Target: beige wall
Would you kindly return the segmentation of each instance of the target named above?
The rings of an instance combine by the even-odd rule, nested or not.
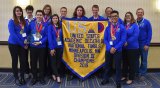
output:
[[[160,60],[160,54],[159,53],[160,47],[150,47],[148,61],[148,68],[160,68],[160,64],[159,66]],[[11,68],[11,58],[7,45],[0,45],[0,68]]]
[[[45,4],[49,4],[52,6],[53,10],[54,13],[58,13],[59,15],[59,11],[60,7],[65,6],[68,8],[68,17],[72,16],[72,14],[76,6],[80,4],[81,5],[83,5],[86,10],[86,16],[88,16],[88,17],[92,15],[91,10],[92,5],[94,4],[98,4],[100,7],[100,15],[103,15],[104,13],[105,8],[108,6],[112,7],[120,12],[120,16],[123,20],[125,12],[130,11],[134,13],[135,16],[135,13],[136,9],[140,7],[144,8],[145,12],[145,17],[149,19],[151,21],[153,29],[153,37],[152,42],[156,43],[159,42],[160,44],[160,24],[159,26],[160,20],[160,11],[157,10],[155,4],[156,6],[155,1],[157,0],[31,0],[31,6],[32,4],[35,8],[35,10],[38,9],[42,9]],[[16,4],[16,0],[0,0],[0,13],[1,11],[0,18],[0,41],[7,41],[8,37],[8,31],[7,27],[8,21],[12,16],[12,10],[13,8]]]

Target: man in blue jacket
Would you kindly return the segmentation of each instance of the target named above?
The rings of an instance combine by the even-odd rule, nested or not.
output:
[[[121,88],[121,68],[122,52],[122,48],[126,40],[126,31],[124,26],[118,22],[119,15],[118,11],[115,11],[115,10],[111,12],[111,22],[107,28],[106,29],[104,35],[104,42],[106,46],[106,53],[105,57],[106,61],[105,64],[106,62],[104,77],[103,76],[104,80],[100,83],[103,85],[107,84],[108,82],[109,84],[109,73],[111,68],[110,64],[112,59],[116,60],[115,61],[116,77],[116,82],[117,88]]]
[[[148,51],[149,47],[152,37],[152,28],[150,23],[147,19],[143,18],[144,14],[144,10],[142,8],[138,8],[136,12],[137,18],[137,23],[139,27],[140,32],[139,33],[139,46],[141,59],[141,63],[138,62],[137,61],[137,65],[139,63],[140,69],[139,67],[139,72],[138,72],[140,76],[140,80],[141,78],[143,81],[145,74],[146,76],[147,68],[147,63]]]

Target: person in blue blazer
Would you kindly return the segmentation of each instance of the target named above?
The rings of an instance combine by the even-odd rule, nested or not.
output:
[[[36,84],[37,80],[38,77],[41,84],[45,84],[44,75],[44,67],[46,56],[46,48],[47,42],[46,44],[47,40],[47,27],[48,27],[46,23],[43,22],[43,18],[44,14],[42,10],[37,10],[36,13],[36,20],[31,22],[28,29],[29,29],[30,39],[29,38],[30,42],[30,53],[31,65],[31,69],[33,76],[32,80],[31,81],[31,85],[32,85]],[[37,75],[38,71],[36,70],[38,70],[37,66],[37,62],[39,62],[39,78]]]
[[[62,41],[63,41],[62,35],[62,31],[60,23],[59,16],[56,14],[55,13],[52,17],[51,24],[48,28],[48,40],[50,52],[50,58],[53,75],[52,74],[53,80],[57,81],[55,80],[57,80],[58,83],[61,83],[60,74],[61,72],[60,71],[61,67],[60,69],[62,62],[61,64],[62,60],[63,49],[63,45]]]
[[[94,5],[93,4],[92,9],[93,16],[88,19],[92,21],[100,20],[104,20],[104,18],[98,14],[99,10],[99,6],[98,5]]]
[[[43,18],[43,22],[47,23],[49,26],[51,21],[52,10],[51,6],[48,4],[46,4],[43,8],[43,10],[44,14],[45,14]]]
[[[139,73],[140,79],[144,80],[144,76],[145,76],[147,72],[147,68],[148,60],[147,62],[148,54],[149,47],[152,37],[152,27],[150,21],[146,19],[142,16],[144,16],[144,10],[142,8],[138,8],[136,12],[137,18],[137,23],[139,27],[140,32],[139,33],[139,44],[140,54],[141,60],[140,58],[141,63],[139,62],[138,61],[137,64],[138,66],[138,62],[140,67],[139,68],[139,72],[136,73]]]
[[[126,83],[127,85],[128,83],[128,85],[132,83],[134,79],[136,71],[138,70],[137,66],[136,61],[138,61],[139,55],[139,44],[138,40],[139,34],[139,28],[135,21],[133,14],[131,12],[127,12],[125,15],[125,17],[124,22],[127,33],[127,38],[125,44],[123,48],[123,72],[121,81],[122,80],[127,80]]]
[[[112,59],[116,60],[115,61],[115,63],[116,77],[115,75],[116,80],[116,84],[117,88],[121,88],[121,68],[122,52],[122,48],[126,40],[126,30],[124,26],[122,24],[118,23],[118,20],[119,16],[118,11],[115,10],[111,12],[111,22],[106,29],[104,35],[104,43],[106,46],[105,64],[106,64],[104,68],[105,70],[103,80],[101,83],[101,85],[105,85],[105,84],[109,83],[109,79],[110,75],[109,74],[111,66],[110,65]]]
[[[70,19],[75,20],[88,20],[88,19],[85,15],[85,10],[83,6],[82,5],[78,5],[75,9],[73,15],[74,16]]]
[[[12,69],[15,80],[15,84],[20,85],[24,85],[25,83],[24,75],[25,71],[26,61],[26,55],[25,57],[26,53],[25,51],[28,47],[27,34],[28,30],[27,32],[28,27],[26,22],[23,16],[23,11],[21,7],[19,6],[15,6],[13,10],[13,19],[10,19],[8,25],[9,35],[8,42],[9,50],[11,55],[12,61]],[[18,75],[18,58],[19,56],[20,66],[20,78]]]

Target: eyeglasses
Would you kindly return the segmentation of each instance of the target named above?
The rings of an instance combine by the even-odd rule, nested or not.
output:
[[[119,16],[117,15],[113,16],[110,17],[112,18],[117,18]]]

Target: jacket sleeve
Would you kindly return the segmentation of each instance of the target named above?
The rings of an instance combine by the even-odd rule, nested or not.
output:
[[[10,20],[8,24],[8,28],[9,32],[13,37],[15,41],[21,45],[23,48],[24,46],[24,41],[23,41],[17,36],[14,24],[14,21],[12,20]]]
[[[107,48],[107,51],[110,51],[111,47],[110,43],[109,45],[110,40],[108,40],[109,38],[108,37],[110,36],[109,31],[109,27],[106,27],[104,34],[104,42]]]
[[[150,22],[148,20],[147,25],[147,36],[146,45],[149,46],[152,38],[152,27]]]
[[[121,35],[120,33],[121,38],[118,44],[116,45],[115,46],[116,50],[122,47],[123,47],[123,46],[126,41],[126,29],[123,27],[121,27]]]

